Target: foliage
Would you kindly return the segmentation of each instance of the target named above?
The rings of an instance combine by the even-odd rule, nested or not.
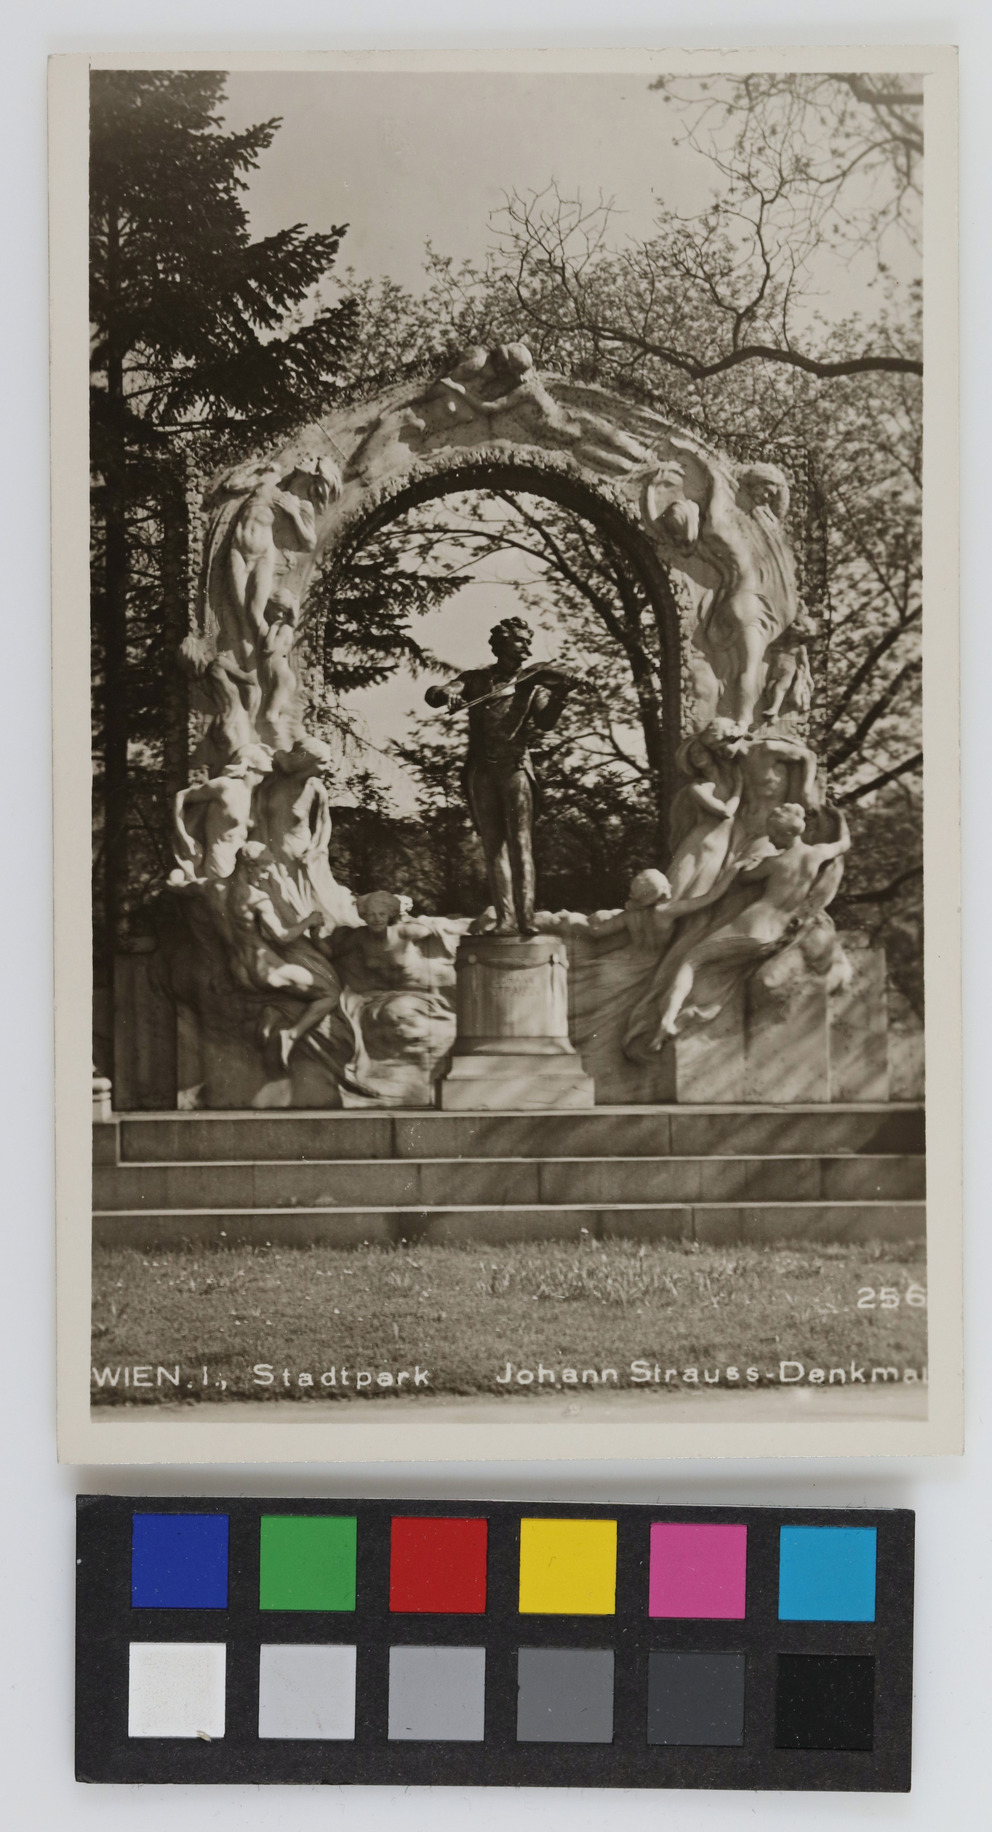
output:
[[[364,544],[337,569],[320,571],[308,599],[309,622],[320,631],[320,665],[326,690],[336,694],[383,683],[402,663],[417,672],[434,662],[417,637],[417,618],[441,607],[460,590],[461,581],[447,570],[431,571],[411,551],[400,524],[392,523],[371,541]]]
[[[90,243],[92,537],[92,614],[96,684],[94,707],[97,956],[104,969],[165,863],[169,795],[186,779],[185,701],[172,658],[184,633],[188,574],[185,451],[191,431],[238,431],[247,446],[269,439],[325,406],[355,323],[353,304],[320,305],[313,290],[331,268],[344,228],[309,235],[300,224],[258,241],[251,240],[243,198],[246,180],[279,126],[275,119],[233,135],[220,131],[224,78],[215,72],[99,71],[91,78]]]
[[[352,332],[356,309],[350,302],[318,306],[300,323],[290,317],[333,264],[345,226],[310,235],[300,224],[253,242],[244,205],[245,178],[271,143],[280,122],[273,119],[237,134],[220,132],[225,79],[215,72],[95,71],[91,79],[91,229],[90,308],[93,331],[92,360],[98,449],[104,426],[113,434],[124,424],[140,448],[152,443],[152,431],[245,421],[253,435],[275,435],[321,409]],[[115,392],[114,370],[123,368],[123,393]]]

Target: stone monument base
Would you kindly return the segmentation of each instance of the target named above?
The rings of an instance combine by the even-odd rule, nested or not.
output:
[[[585,1073],[577,1055],[538,1056],[531,1053],[454,1055],[450,1070],[440,1085],[440,1106],[446,1111],[535,1110],[569,1110],[593,1108],[595,1101],[594,1079]]]
[[[463,938],[457,950],[456,1038],[450,1067],[440,1085],[440,1106],[451,1111],[588,1109],[595,1105],[595,1089],[568,1037],[568,958],[566,945],[557,937],[484,936]]]

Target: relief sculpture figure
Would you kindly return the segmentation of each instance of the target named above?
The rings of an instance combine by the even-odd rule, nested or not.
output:
[[[291,657],[296,640],[301,598],[319,542],[318,520],[341,491],[341,476],[332,460],[323,456],[310,468],[285,466],[272,460],[250,461],[225,472],[206,498],[210,518],[199,593],[196,630],[181,646],[181,660],[188,673],[200,682],[216,716],[214,737],[221,741],[247,723],[251,734],[277,745],[289,736],[287,721],[298,689]]]
[[[695,555],[709,565],[719,582],[702,612],[694,640],[710,662],[722,686],[720,711],[747,728],[752,724],[764,683],[766,650],[793,623],[799,611],[794,560],[784,527],[790,499],[786,476],[773,464],[754,464],[745,469],[736,483],[728,468],[685,440],[671,439],[673,450],[684,452],[704,477],[703,500],[699,503],[684,494],[670,495],[679,465],[669,460],[658,473],[659,494],[647,491],[646,512],[655,531],[676,555]]]
[[[330,748],[321,740],[305,734],[288,749],[274,753],[272,771],[257,794],[257,825],[272,855],[275,867],[295,886],[294,896],[301,908],[315,906],[321,910],[329,929],[356,926],[359,918],[352,893],[334,878],[328,857],[332,823],[327,790],[320,773],[330,762]]]
[[[353,1029],[354,1051],[349,1072],[356,1085],[376,1091],[394,1105],[412,1090],[429,1088],[430,1079],[454,1041],[454,956],[459,938],[468,926],[467,920],[413,916],[410,897],[379,890],[357,898],[357,911],[362,926],[337,931],[329,950],[343,982],[341,1009]]]
[[[727,861],[736,816],[740,806],[744,782],[743,763],[748,744],[738,724],[721,717],[684,741],[675,755],[679,768],[689,779],[673,798],[671,813],[671,839],[673,854],[668,873],[673,898],[702,894],[710,889]]]
[[[248,746],[228,762],[215,777],[180,791],[174,805],[174,843],[177,865],[168,882],[175,888],[195,883],[224,881],[231,877],[241,848],[248,836],[252,820],[252,800],[255,789],[272,768],[270,756],[260,745]]]
[[[293,552],[313,552],[317,543],[317,516],[340,489],[340,480],[330,460],[322,458],[313,472],[296,469],[284,477],[278,464],[268,465],[231,524],[226,554],[225,600],[235,610],[234,629],[227,631],[242,667],[252,662],[265,631],[266,611],[276,583],[286,570],[285,556]]]
[[[807,812],[798,804],[785,803],[772,810],[768,818],[768,838],[775,850],[758,862],[728,866],[726,882],[718,880],[713,892],[721,895],[735,877],[740,888],[761,885],[760,896],[723,920],[717,912],[706,934],[690,945],[673,971],[666,961],[660,971],[668,980],[657,1029],[649,1048],[658,1051],[677,1033],[679,1017],[689,998],[701,969],[711,964],[744,972],[778,947],[797,923],[822,871],[849,850],[850,836],[845,818],[839,810],[832,810],[837,837],[831,842],[809,844],[803,838]],[[830,895],[835,894],[839,877],[831,874]],[[815,913],[819,915],[823,902],[814,898]]]
[[[247,989],[285,996],[281,1006],[267,1012],[265,1029],[280,1067],[286,1069],[295,1046],[337,1008],[340,1001],[341,983],[318,941],[328,934],[323,913],[314,906],[297,919],[280,896],[281,884],[269,849],[262,842],[248,842],[241,850],[219,916],[231,945],[231,963],[236,980]],[[305,1001],[305,1009],[299,1013],[299,999]],[[289,1001],[289,1011],[281,1009]]]
[[[538,372],[531,350],[521,341],[491,347],[471,346],[449,372],[435,380],[423,393],[386,411],[370,428],[352,456],[350,469],[353,474],[375,475],[444,443],[477,442],[480,434],[494,441],[511,438],[569,453],[591,469],[622,475],[649,459],[648,448],[619,426],[586,404],[559,401]]]
[[[800,628],[798,623],[782,637],[768,656],[764,691],[758,708],[761,720],[770,723],[792,713],[803,715],[809,712],[812,702],[813,683],[808,653],[803,637],[809,634],[808,629]]]

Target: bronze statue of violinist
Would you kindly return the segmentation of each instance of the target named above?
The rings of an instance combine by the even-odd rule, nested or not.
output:
[[[509,617],[494,625],[489,640],[497,661],[492,667],[464,672],[451,685],[430,687],[425,697],[432,707],[469,711],[469,741],[463,779],[473,822],[483,844],[492,898],[497,913],[496,934],[534,935],[535,877],[533,854],[533,820],[539,791],[529,750],[532,732],[551,730],[559,719],[569,691],[578,684],[575,677],[549,664],[526,665],[531,650],[532,630],[520,617]]]

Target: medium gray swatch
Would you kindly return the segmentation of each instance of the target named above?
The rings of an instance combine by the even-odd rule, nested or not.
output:
[[[592,1649],[546,1649],[520,1648],[518,1655],[518,1695],[517,1740],[522,1741],[589,1743],[611,1743],[613,1739],[614,1651]]]

